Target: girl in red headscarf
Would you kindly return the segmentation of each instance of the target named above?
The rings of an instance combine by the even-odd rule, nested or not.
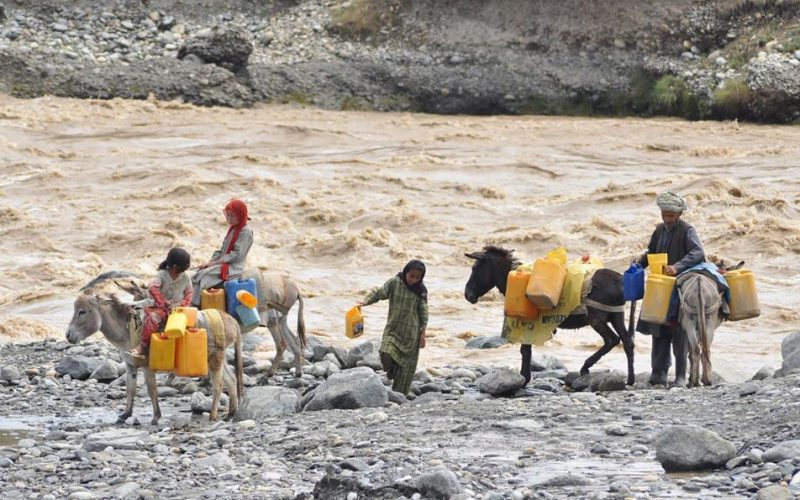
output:
[[[249,219],[247,205],[239,199],[233,199],[224,208],[225,217],[229,227],[221,247],[212,256],[208,262],[199,266],[199,270],[195,273],[192,279],[194,288],[193,299],[194,306],[199,306],[202,290],[219,286],[226,280],[240,277],[243,273],[247,255],[253,243],[253,231],[247,224]]]

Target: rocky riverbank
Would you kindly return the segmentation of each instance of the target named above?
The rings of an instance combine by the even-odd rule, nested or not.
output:
[[[393,0],[229,2],[204,1],[188,4],[170,0],[42,1],[0,0],[0,91],[27,98],[47,94],[85,98],[179,99],[196,104],[241,107],[261,102],[293,102],[337,109],[392,110],[479,114],[511,113],[676,115],[691,118],[737,118],[784,123],[800,118],[800,3],[790,0],[689,2],[637,2],[617,0],[590,7],[577,0],[555,4],[469,1],[449,6],[434,1],[412,2]]]
[[[796,428],[800,397],[800,375],[791,368],[800,360],[800,333],[784,341],[784,365],[776,377],[766,368],[744,385],[719,384],[708,388],[652,388],[641,382],[631,389],[575,392],[576,375],[568,373],[556,358],[537,356],[535,377],[525,389],[517,373],[485,366],[430,368],[417,373],[411,401],[385,387],[374,344],[366,342],[348,351],[312,340],[302,378],[294,378],[283,369],[269,382],[262,375],[268,364],[261,337],[248,335],[246,360],[247,391],[241,412],[232,422],[207,422],[208,388],[201,379],[178,379],[169,387],[159,375],[159,394],[164,416],[158,428],[144,427],[152,410],[141,382],[133,415],[125,426],[112,425],[125,400],[119,355],[103,341],[77,346],[53,340],[0,346],[0,393],[4,402],[0,415],[0,488],[5,498],[248,498],[323,499],[469,498],[493,500],[537,498],[800,498],[800,444]],[[596,374],[596,379],[614,378],[614,374]]]

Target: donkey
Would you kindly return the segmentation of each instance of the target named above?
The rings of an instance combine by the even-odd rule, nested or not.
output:
[[[558,326],[567,329],[575,329],[589,325],[603,337],[603,346],[586,360],[579,372],[587,375],[591,366],[622,341],[626,356],[628,369],[627,384],[632,386],[635,382],[634,363],[634,335],[632,329],[626,329],[624,322],[624,301],[621,275],[609,269],[598,269],[591,278],[591,289],[585,302],[586,314],[571,314]],[[464,293],[465,299],[474,305],[482,296],[494,287],[505,295],[509,271],[522,263],[513,255],[513,251],[494,246],[485,246],[482,251],[464,254],[475,261]],[[522,357],[521,373],[527,384],[531,376],[531,344],[522,344],[520,350]],[[609,328],[609,322],[614,329]]]
[[[695,272],[691,272],[679,277],[677,282],[680,305],[678,316],[679,323],[685,332],[689,347],[689,358],[690,364],[689,387],[695,387],[699,385],[699,367],[701,359],[703,367],[702,381],[704,385],[711,385],[711,376],[712,370],[710,349],[716,328],[721,324],[724,299],[715,280],[707,275]]]
[[[285,275],[277,273],[263,273],[257,269],[247,269],[243,274],[244,279],[255,279],[258,292],[258,309],[262,324],[266,325],[272,336],[276,350],[271,367],[265,374],[267,378],[271,377],[277,369],[287,346],[294,356],[295,370],[295,377],[301,377],[306,343],[303,298],[296,283],[292,279]],[[288,325],[288,313],[296,302],[298,306],[297,329],[297,336],[294,335]]]
[[[135,360],[126,353],[135,345],[129,332],[128,319],[135,305],[123,303],[114,295],[107,295],[99,289],[110,281],[123,278],[129,280],[136,277],[130,273],[113,271],[102,274],[80,289],[79,294],[74,303],[74,312],[66,332],[66,339],[72,344],[78,343],[99,331],[118,349],[126,367],[126,408],[118,417],[117,424],[124,423],[132,414],[137,385],[137,372],[140,367],[144,370],[146,384],[153,409],[152,425],[156,426],[161,415],[158,401],[155,374],[148,368],[147,359],[143,362]],[[223,380],[228,391],[230,402],[227,417],[232,418],[237,411],[240,400],[243,395],[243,372],[242,339],[238,322],[231,316],[222,312],[225,335],[225,346],[218,349],[212,335],[209,335],[208,348],[208,361],[213,390],[212,408],[209,417],[211,421],[217,420],[217,416]],[[114,282],[137,300],[143,300],[142,289],[133,283],[129,286]],[[235,378],[226,362],[225,349],[233,343],[235,351]],[[202,311],[199,311],[197,321],[200,326],[208,329],[208,323]]]

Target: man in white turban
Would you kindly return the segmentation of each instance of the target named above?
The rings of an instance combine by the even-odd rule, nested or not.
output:
[[[667,190],[658,196],[656,202],[661,211],[662,223],[657,225],[651,236],[647,251],[638,258],[639,263],[647,267],[647,253],[666,253],[668,257],[663,273],[669,276],[675,276],[705,260],[705,253],[695,228],[681,219],[682,214],[688,209],[686,200],[679,194]],[[652,370],[650,381],[652,385],[667,385],[667,374],[671,364],[670,345],[675,357],[675,385],[685,385],[688,348],[686,335],[677,323],[677,308],[672,306],[668,318],[670,325],[660,325],[639,320],[636,331],[653,335],[653,345],[651,355],[651,366]]]

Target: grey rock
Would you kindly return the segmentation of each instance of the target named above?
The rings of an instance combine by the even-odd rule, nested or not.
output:
[[[774,377],[775,369],[771,367],[767,366],[763,366],[753,375],[752,380],[762,380]]]
[[[192,393],[190,401],[190,408],[193,413],[210,413],[213,401],[212,397],[206,395],[199,391]],[[220,406],[224,407],[228,406],[229,399],[226,393],[222,393],[220,400]]]
[[[237,71],[245,67],[253,50],[253,45],[246,30],[234,25],[219,25],[209,30],[201,32],[188,39],[178,52],[178,58],[182,59],[189,54],[194,54],[206,62],[211,63],[232,71]]]
[[[103,382],[109,382],[115,380],[120,374],[117,370],[117,363],[108,359],[104,359],[101,363],[91,374],[89,378]]]
[[[781,349],[783,361],[782,363],[781,370],[784,376],[788,374],[793,370],[800,369],[800,332],[795,332],[784,338],[781,344]]]
[[[140,448],[143,441],[148,438],[148,432],[129,429],[114,429],[91,434],[84,439],[82,449],[88,452],[97,451],[101,451],[107,447],[111,447],[117,450],[136,450]]]
[[[789,485],[790,490],[796,495],[800,494],[800,471],[799,471],[795,473],[790,482]]]
[[[658,433],[656,437],[656,458],[667,472],[678,471],[689,471],[720,467],[736,455],[736,446],[713,432],[693,425],[678,425],[668,427]]]
[[[744,465],[747,463],[747,457],[743,456],[739,456],[730,459],[726,462],[725,467],[728,471]]]
[[[784,460],[792,460],[796,459],[800,460],[800,440],[788,440],[790,441],[785,441],[765,451],[762,456],[765,461],[770,462],[780,462]]]
[[[62,359],[55,367],[56,372],[62,375],[69,375],[72,379],[81,380],[87,380],[95,370],[101,366],[102,360],[79,355],[77,356],[69,356]]]
[[[507,340],[499,336],[483,336],[481,337],[477,337],[472,339],[467,342],[465,347],[468,349],[491,349],[499,347],[508,344]]]
[[[203,458],[193,459],[192,464],[199,469],[207,469],[213,467],[216,471],[228,469],[235,467],[235,462],[227,454],[220,452]]]
[[[481,377],[477,380],[478,386],[480,391],[496,396],[504,395],[512,393],[525,385],[525,381],[524,377],[512,369],[503,368],[501,369],[496,369]]]
[[[738,393],[740,397],[743,397],[755,394],[760,388],[760,384],[753,382],[748,382],[743,384],[739,388]]]
[[[259,420],[268,417],[294,414],[300,411],[300,405],[301,395],[295,390],[286,388],[271,386],[261,386],[251,388],[246,392],[240,408],[235,417],[236,420]]]
[[[311,411],[327,409],[352,409],[370,407],[382,407],[389,400],[381,378],[374,371],[366,367],[358,367],[335,373],[315,390],[313,396],[304,407],[304,411]]]
[[[424,495],[431,498],[442,499],[447,499],[462,492],[462,488],[456,475],[451,471],[444,467],[436,467],[433,470],[414,479],[414,484],[417,490]]]
[[[590,478],[571,473],[560,475],[551,478],[539,483],[536,483],[536,486],[542,488],[559,488],[575,486],[585,486],[593,484],[593,482]]]
[[[136,499],[140,498],[140,494],[141,486],[136,482],[125,482],[113,489],[111,495],[113,498],[128,499]]]
[[[20,379],[22,375],[20,371],[16,366],[11,365],[7,365],[0,368],[0,381],[11,382],[16,382]]]
[[[357,345],[348,352],[347,360],[344,366],[348,368],[353,368],[357,366],[363,366],[358,363],[363,363],[369,358],[376,358],[379,363],[378,345],[377,341],[366,341]]]
[[[757,492],[756,499],[759,500],[792,500],[793,495],[788,487],[780,485],[773,485],[761,489]]]

